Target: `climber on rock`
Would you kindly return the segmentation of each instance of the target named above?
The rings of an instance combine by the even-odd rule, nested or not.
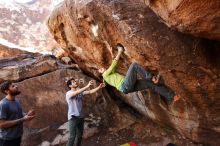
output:
[[[114,87],[121,92],[125,93],[125,94],[129,93],[146,89],[151,89],[159,94],[164,97],[167,103],[167,104],[171,104],[173,101],[175,102],[180,99],[180,96],[175,94],[170,88],[165,85],[166,84],[161,83],[162,77],[159,75],[154,76],[152,73],[146,70],[140,65],[136,63],[132,63],[129,68],[125,76],[124,76],[120,74],[115,71],[119,60],[121,55],[124,51],[125,49],[123,45],[121,44],[117,44],[115,48],[119,49],[118,50],[117,56],[113,59],[112,63],[108,69],[102,68],[99,69],[98,72],[101,73],[103,78],[104,82]],[[137,78],[137,74],[141,75],[143,79],[139,79]]]

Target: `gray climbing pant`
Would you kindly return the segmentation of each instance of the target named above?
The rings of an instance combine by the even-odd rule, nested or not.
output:
[[[140,91],[146,89],[150,89],[158,93],[162,96],[168,101],[171,101],[173,97],[175,94],[171,89],[164,84],[154,84],[152,81],[152,76],[151,72],[145,70],[143,67],[136,63],[132,63],[129,68],[127,72],[124,80],[121,86],[121,91],[126,94],[129,93],[137,91]],[[143,79],[139,79],[137,78],[137,74],[141,75]]]

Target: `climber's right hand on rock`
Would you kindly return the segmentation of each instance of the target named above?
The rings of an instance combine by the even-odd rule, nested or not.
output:
[[[120,47],[116,47],[118,48],[118,52],[122,52],[120,53],[124,52],[124,48]]]

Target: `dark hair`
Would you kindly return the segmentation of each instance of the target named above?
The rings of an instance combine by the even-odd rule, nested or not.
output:
[[[67,81],[67,86],[70,90],[70,87],[68,87],[72,84],[72,80],[74,80],[74,78],[72,78]]]
[[[6,80],[8,81],[4,81],[1,86],[1,92],[5,94],[8,94],[4,91],[9,90],[9,88],[12,83],[12,81]]]
[[[122,47],[124,50],[124,47],[121,43],[117,43],[116,47]]]

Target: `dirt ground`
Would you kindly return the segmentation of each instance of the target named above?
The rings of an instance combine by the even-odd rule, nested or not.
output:
[[[151,120],[146,119],[144,120],[139,120],[142,122],[136,122],[128,127],[123,129],[105,128],[98,133],[93,136],[83,140],[83,142],[82,146],[119,146],[123,144],[127,143],[131,141],[135,143],[136,143],[137,146],[165,146],[169,143],[172,143],[177,145],[178,146],[208,146],[201,144],[195,143],[188,139],[182,136],[173,129],[172,129],[168,127],[161,126],[151,121]],[[61,131],[57,132],[57,130],[55,129],[49,129],[40,134],[34,135],[29,138],[28,140],[24,141],[23,142],[22,146],[38,146],[41,142],[39,141],[52,141],[54,137],[58,134],[62,133]],[[61,144],[57,144],[56,146],[66,146],[66,142]]]
[[[193,143],[192,141],[182,136],[172,129],[167,127],[162,127],[156,124],[149,120],[145,120],[145,124],[141,123],[136,123],[132,125],[128,128],[119,130],[120,131],[103,131],[96,135],[87,139],[83,142],[83,146],[118,146],[122,144],[124,144],[130,141],[136,142],[137,146],[165,146],[169,143],[171,143],[175,144],[179,146],[203,146],[205,145]]]

